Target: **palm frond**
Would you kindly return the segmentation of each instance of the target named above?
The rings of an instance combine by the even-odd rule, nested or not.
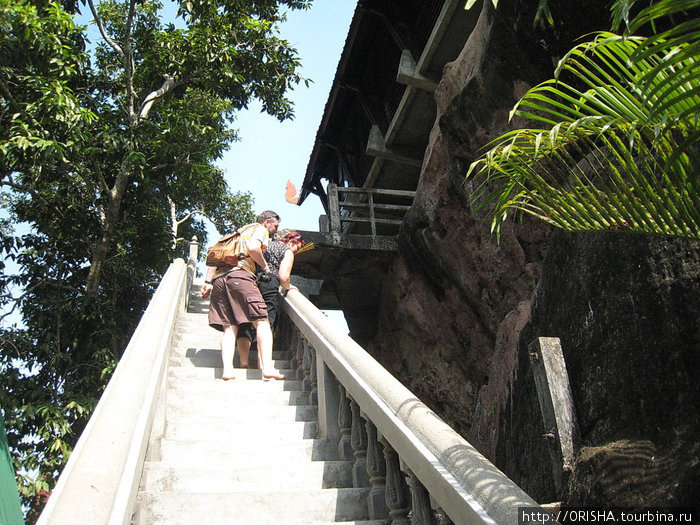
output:
[[[698,173],[700,122],[700,71],[697,65],[700,58],[700,21],[690,18],[661,34],[646,38],[597,33],[591,41],[576,46],[560,62],[554,78],[531,89],[515,107],[512,113],[543,125],[544,129],[521,129],[508,132],[486,146],[487,151],[469,167],[467,178],[475,181],[472,201],[475,209],[487,210],[492,219],[492,230],[498,235],[503,223],[511,213],[528,213],[561,228],[576,231],[616,230],[640,233],[670,235],[700,239],[700,180]],[[627,25],[631,30],[700,6],[700,0],[662,0],[644,9]],[[618,0],[613,7],[614,19],[625,24],[635,1]]]

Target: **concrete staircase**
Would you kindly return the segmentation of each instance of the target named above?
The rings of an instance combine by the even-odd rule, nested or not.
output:
[[[260,370],[237,370],[237,379],[229,381],[221,380],[219,333],[207,326],[207,304],[197,298],[198,288],[194,287],[189,310],[178,319],[172,346],[166,396],[166,429],[163,439],[150,441],[138,496],[139,508],[136,522],[140,525],[154,524],[181,525],[208,524],[246,525],[259,524],[318,525],[332,523],[379,524],[381,521],[367,521],[367,488],[352,488],[351,461],[337,461],[338,454],[336,446],[316,438],[316,407],[310,406],[298,380],[262,381]],[[285,352],[275,352],[276,367],[294,378]]]

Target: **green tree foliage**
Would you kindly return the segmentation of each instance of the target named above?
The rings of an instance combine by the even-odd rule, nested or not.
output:
[[[6,215],[0,216],[0,315],[4,328],[0,328],[0,400],[25,504],[38,510],[42,492],[50,489],[88,419],[162,273],[174,256],[183,256],[192,234],[206,244],[205,220],[211,220],[221,232],[254,219],[252,195],[244,191],[232,192],[215,163],[238,134],[232,127],[236,112],[258,98],[264,111],[282,120],[294,117],[287,92],[302,80],[296,51],[277,35],[285,10],[307,8],[310,2],[298,0],[181,1],[166,21],[161,2],[129,0],[58,4],[41,0],[0,0],[0,197]],[[71,14],[81,9],[94,20],[94,42],[87,41],[87,28],[76,26]],[[6,327],[7,320],[21,313],[22,325]]]
[[[83,36],[80,28],[75,26],[71,16],[57,3],[10,0],[0,0],[0,105],[0,180],[5,184],[12,184],[12,172],[56,162],[66,158],[76,141],[81,141],[81,131],[94,117],[87,108],[80,106],[74,91],[79,70],[86,59]]]
[[[512,211],[526,212],[570,231],[599,231],[610,230],[700,238],[700,193],[698,136],[699,132],[700,84],[698,73],[700,33],[699,0],[659,0],[639,10],[635,0],[617,0],[612,7],[614,30],[626,24],[625,34],[602,33],[572,49],[560,62],[554,78],[530,90],[512,112],[542,125],[538,128],[513,130],[492,142],[483,156],[472,164],[467,176],[477,187],[472,196],[477,207],[486,207],[492,216],[492,229],[497,232]]]

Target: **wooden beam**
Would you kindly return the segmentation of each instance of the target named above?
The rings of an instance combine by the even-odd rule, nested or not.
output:
[[[375,93],[371,92],[369,88],[365,86],[362,87],[346,82],[340,85],[344,89],[354,92],[364,112],[368,119],[372,124],[377,126],[381,125],[386,127],[386,118],[381,103]]]
[[[401,211],[406,212],[412,207],[409,205],[403,205],[381,204],[373,204],[373,209],[381,211]],[[365,202],[353,203],[344,201],[340,203],[341,208],[354,209],[365,209],[365,210],[370,208],[370,204]]]
[[[401,190],[377,188],[351,187],[338,187],[338,192],[341,193],[369,194],[388,196],[414,198],[416,192],[412,190]]]
[[[555,487],[559,496],[561,496],[566,479],[571,471],[573,459],[580,445],[580,435],[566,367],[559,339],[550,337],[540,337],[528,345],[530,356],[530,362],[533,372],[545,430],[543,436],[547,441],[552,465]]]
[[[339,211],[339,205],[337,185],[331,182],[328,186],[328,204],[330,219],[330,233],[335,236],[339,235],[341,231],[341,225]]]
[[[345,222],[362,223],[370,224],[373,222],[383,224],[397,225],[401,225],[403,221],[402,219],[388,219],[363,217],[357,217],[349,216],[347,217],[341,217],[341,222]]]
[[[367,12],[379,18],[383,23],[387,31],[398,48],[401,49],[409,47],[413,44],[413,36],[406,23],[402,22],[400,18],[403,13],[401,7],[393,9],[392,13],[384,12],[389,8],[394,7],[385,2],[377,2],[374,7],[362,6]]]
[[[433,93],[437,89],[438,81],[422,74],[418,70],[417,65],[409,49],[404,49],[401,56],[398,69],[396,81],[400,83]]]
[[[383,158],[388,160],[421,168],[422,166],[422,158],[418,158],[411,156],[407,153],[401,152],[394,148],[387,148],[384,138],[378,126],[373,125],[370,131],[366,151],[367,155]]]

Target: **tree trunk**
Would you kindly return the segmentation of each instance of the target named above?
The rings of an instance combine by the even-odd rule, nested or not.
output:
[[[172,238],[171,243],[171,249],[175,250],[177,242],[177,238],[179,226],[180,222],[177,220],[176,205],[172,198],[168,194],[168,201],[170,206],[171,228],[171,234]]]
[[[106,191],[108,199],[108,204],[107,209],[102,218],[102,228],[103,234],[101,239],[95,246],[93,250],[92,259],[85,290],[87,298],[91,299],[96,297],[99,287],[105,263],[108,255],[111,237],[115,229],[120,216],[121,202],[128,182],[131,174],[131,164],[129,160],[124,159],[119,174],[118,174],[113,188]]]
[[[109,247],[109,236],[105,230],[101,239],[95,246],[93,250],[90,268],[86,283],[85,291],[87,298],[92,298],[96,297],[99,287],[104,266],[106,260]]]

